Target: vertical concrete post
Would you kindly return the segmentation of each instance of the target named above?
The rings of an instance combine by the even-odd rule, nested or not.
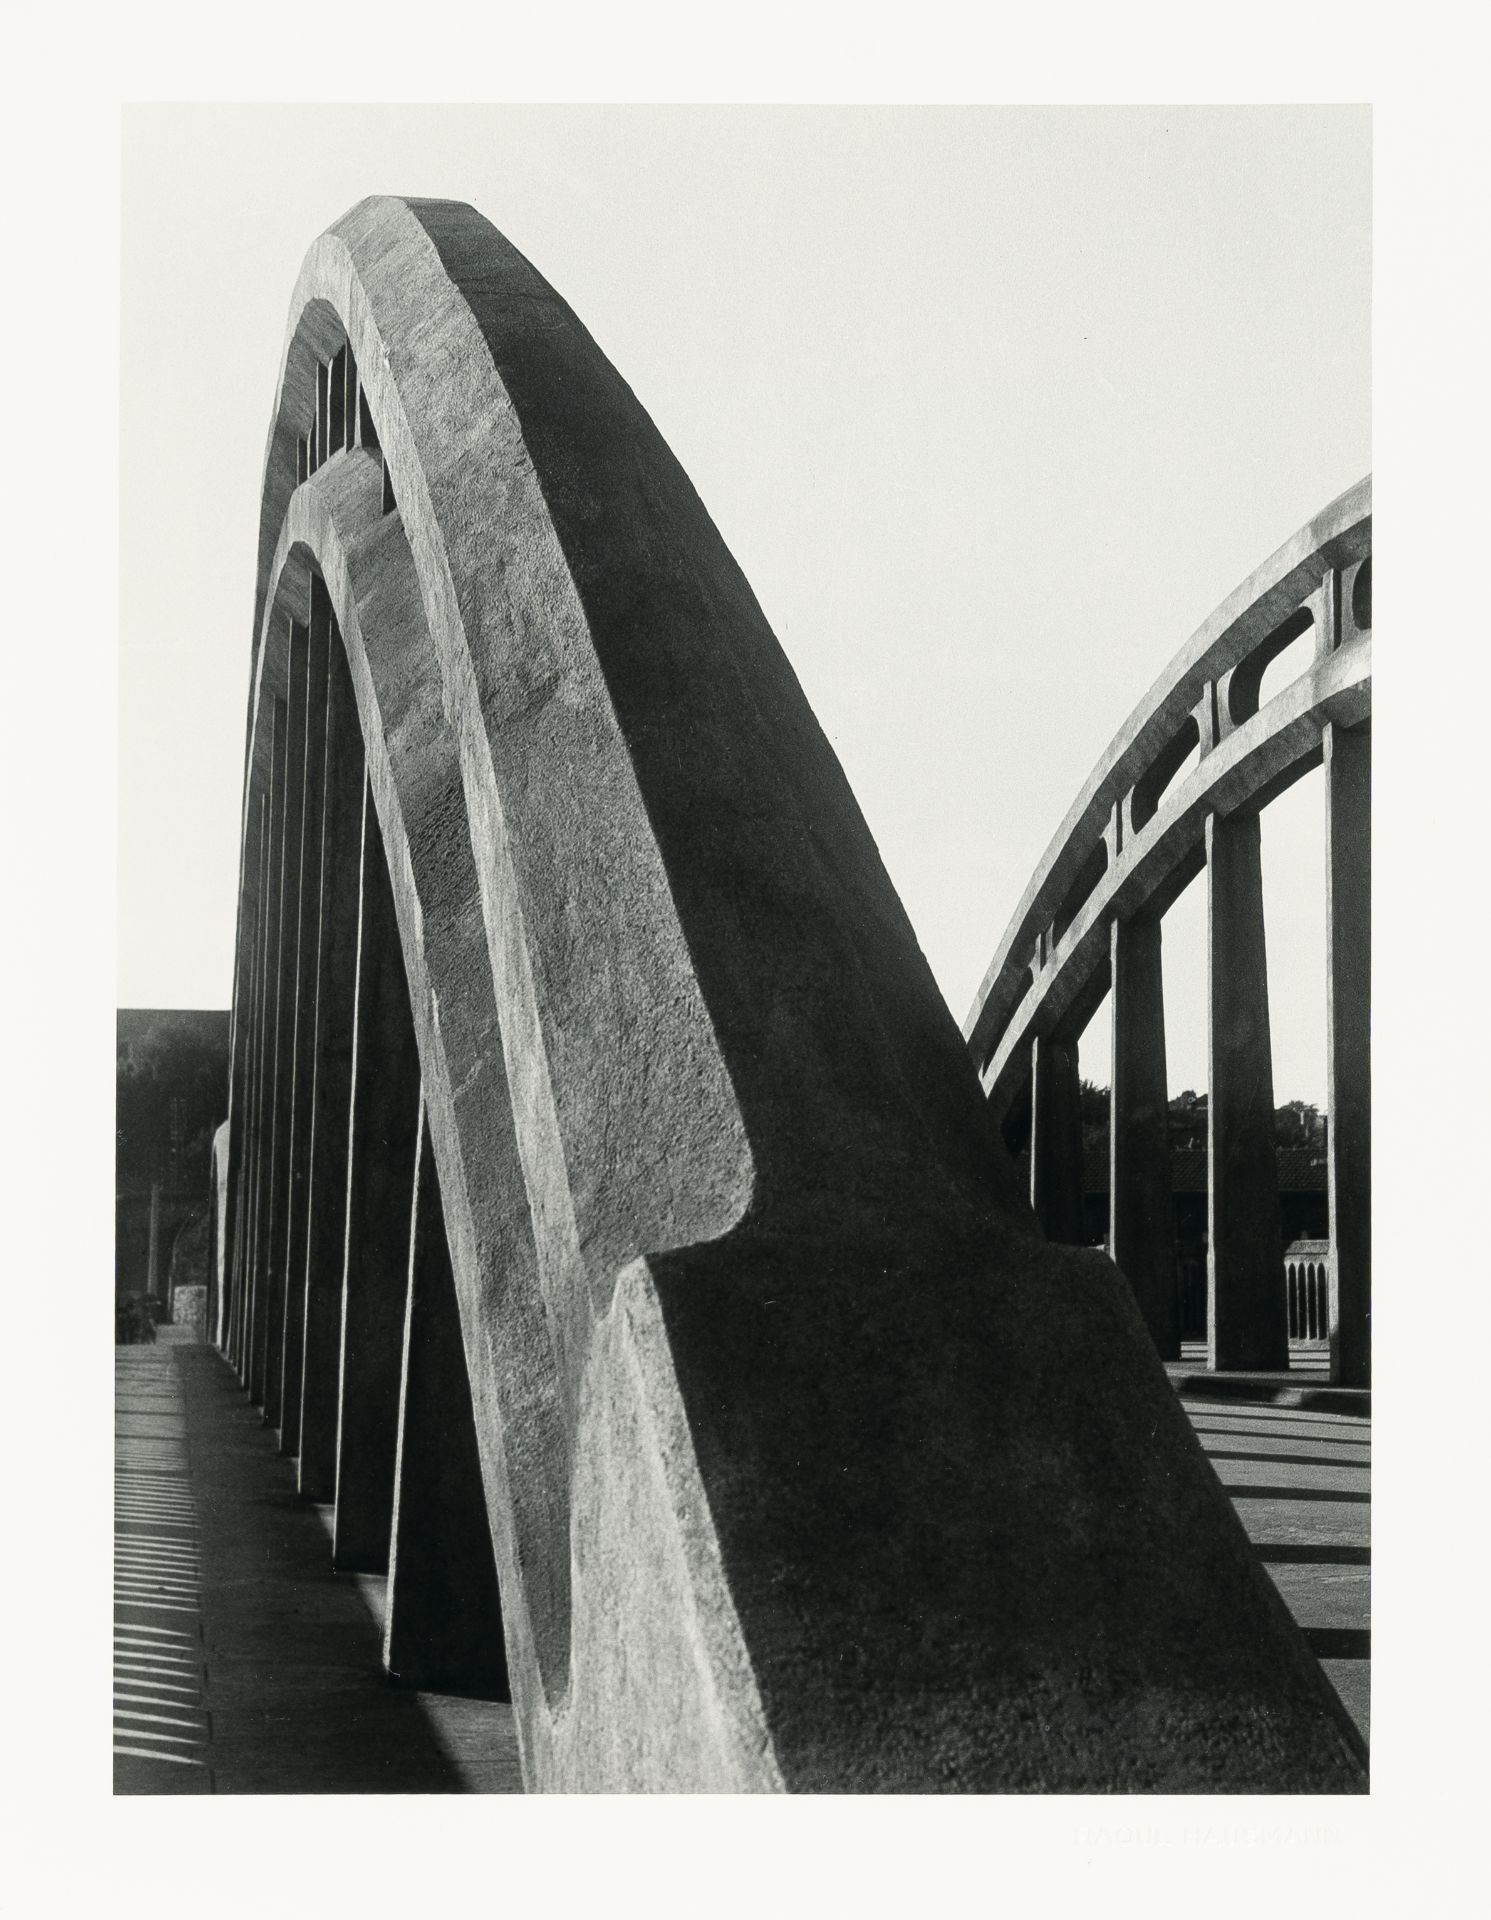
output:
[[[341,1570],[386,1571],[391,1526],[400,1378],[418,1132],[420,1067],[393,899],[374,808],[369,803],[365,815],[343,1305],[333,1562]]]
[[[505,1699],[510,1697],[496,1568],[481,1472],[467,1364],[432,1146],[421,1099],[414,1219],[406,1307],[383,1660],[391,1676],[406,1684]]]
[[[252,849],[249,831],[254,817],[254,801],[246,794],[245,827],[236,936],[230,1030],[229,1083],[229,1130],[225,1155],[227,1191],[224,1224],[223,1294],[219,1306],[216,1345],[231,1362],[235,1340],[242,1252],[243,1187],[242,1175],[245,1111],[249,994],[249,956],[252,946]]]
[[[1077,1043],[1040,1036],[1032,1044],[1031,1203],[1049,1240],[1079,1245],[1085,1239],[1083,1217],[1083,1164]]]
[[[266,914],[262,966],[258,1205],[254,1283],[255,1292],[253,1344],[250,1359],[249,1393],[252,1403],[265,1404],[270,1321],[273,1313],[273,1234],[280,987],[280,934],[283,900],[283,853],[289,729],[286,701],[274,700],[273,751],[266,846]]]
[[[282,1415],[283,1356],[294,1073],[294,1036],[296,1008],[299,864],[305,760],[305,722],[307,627],[291,618],[287,646],[286,751],[284,761],[284,801],[279,842],[279,908],[276,958],[275,1047],[267,1251],[266,1325],[263,1412],[267,1425],[279,1427]]]
[[[1160,919],[1113,922],[1111,936],[1112,1077],[1110,1100],[1110,1189],[1109,1254],[1130,1282],[1161,1358],[1179,1358],[1180,1342],[1168,1114],[1168,1093]]]
[[[243,1068],[241,1094],[235,1088],[235,1100],[241,1100],[241,1112],[235,1104],[235,1135],[233,1147],[237,1185],[237,1218],[234,1253],[234,1317],[229,1358],[241,1382],[246,1380],[251,1298],[252,1253],[257,1137],[257,1054],[259,1025],[258,966],[263,917],[263,849],[265,830],[265,799],[261,792],[251,799],[246,831],[246,860],[253,877],[254,902],[248,924],[248,943],[244,956]]]
[[[324,808],[322,813],[312,1095],[307,1149],[305,1297],[298,1486],[305,1497],[324,1502],[335,1497],[340,1354],[348,1195],[348,1153],[356,1005],[360,882],[365,808],[369,806],[363,746],[344,651],[333,624],[328,651],[324,741]]]
[[[1332,1246],[1329,1267],[1329,1331],[1331,1379],[1353,1387],[1370,1385],[1371,1189],[1371,819],[1370,814],[1371,746],[1369,725],[1345,731],[1330,723],[1323,734],[1326,786],[1328,1197]]]
[[[237,1195],[233,1272],[233,1319],[230,1335],[229,1358],[241,1382],[244,1376],[247,1336],[253,1196],[253,1160],[255,1141],[255,1088],[257,1021],[257,964],[262,906],[256,877],[256,897],[249,926],[249,941],[244,957],[245,974],[243,1071],[241,1096],[235,1088],[235,1100],[241,1099],[241,1114],[236,1106],[233,1150]],[[263,834],[263,802],[261,795],[249,815],[250,858],[257,872]]]
[[[330,367],[327,362],[317,361],[317,397],[315,421],[315,456],[314,463],[317,468],[329,458],[332,451],[329,438],[330,386]]]
[[[268,1100],[272,1070],[272,979],[270,959],[275,918],[273,849],[276,787],[280,782],[280,741],[283,735],[283,716],[278,703],[271,707],[269,791],[263,796],[261,812],[261,901],[256,993],[252,1219],[250,1228],[249,1309],[242,1379],[251,1403],[262,1397],[262,1373],[257,1371],[264,1314],[264,1251],[269,1135]]]
[[[329,595],[319,574],[311,575],[308,640],[305,650],[303,774],[294,949],[295,1004],[293,1017],[289,1176],[287,1203],[284,1324],[282,1338],[280,1452],[296,1456],[300,1445],[308,1198],[310,1109],[314,1067],[314,1029],[320,898],[320,867],[323,819],[327,666],[331,620]]]
[[[1287,1321],[1279,1211],[1259,816],[1207,817],[1209,1121],[1208,1365],[1213,1369],[1267,1369],[1288,1367]]]
[[[158,1298],[162,1291],[159,1278],[159,1238],[160,1184],[159,1180],[152,1180],[149,1194],[148,1239],[146,1275],[146,1295],[152,1298]]]
[[[347,349],[345,344],[333,355],[328,368],[328,425],[327,438],[328,456],[340,453],[345,446],[345,408]]]

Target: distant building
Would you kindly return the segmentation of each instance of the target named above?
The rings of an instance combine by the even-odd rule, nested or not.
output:
[[[1172,1147],[1170,1166],[1176,1235],[1177,1274],[1180,1290],[1181,1338],[1203,1338],[1206,1330],[1206,1274],[1208,1203],[1206,1149],[1202,1147]],[[1326,1242],[1329,1238],[1326,1164],[1322,1146],[1278,1148],[1278,1166],[1281,1239],[1285,1247],[1296,1241]],[[1088,1243],[1098,1245],[1106,1242],[1109,1204],[1109,1164],[1106,1137],[1097,1142],[1089,1141],[1084,1148],[1084,1224]],[[1200,1102],[1202,1139],[1205,1134],[1205,1097]]]
[[[161,1318],[169,1317],[173,1242],[199,1210],[206,1219],[213,1134],[227,1109],[229,1015],[226,1011],[120,1009],[116,1021],[116,1303],[126,1295],[153,1295]]]

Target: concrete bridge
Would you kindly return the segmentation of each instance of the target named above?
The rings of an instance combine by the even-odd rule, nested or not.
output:
[[[1257,808],[1313,756],[1325,755],[1333,802],[1333,934],[1342,952],[1365,925],[1365,745],[1370,584],[1365,493],[1336,504],[1198,635],[1099,768],[1032,884],[962,1038],[948,1016],[851,793],[749,588],[654,426],[564,302],[482,218],[459,204],[373,199],[313,245],[295,289],[264,469],[214,1336],[331,1534],[328,1566],[385,1578],[382,1665],[406,1686],[505,1695],[528,1789],[1360,1791],[1363,1741],[1257,1556],[1166,1375],[1152,1106],[1163,1079],[1157,916],[1199,856],[1212,880],[1214,1015],[1212,1366],[1280,1364],[1283,1257],[1254,1226],[1266,1189],[1257,1118],[1270,1104],[1256,884]],[[1114,1256],[1064,1245],[1075,1036],[1107,969],[1115,992]],[[1364,1194],[1365,989],[1333,999],[1333,1349],[1342,1381],[1365,1370],[1365,1268],[1341,1227]],[[1321,638],[1309,684],[1253,712],[1264,655],[1308,616]],[[998,1124],[1033,1071],[1034,1210],[1015,1175]],[[1194,727],[1198,772],[1164,792]]]
[[[1370,1218],[1370,951],[1371,481],[1366,479],[1325,509],[1237,589],[1178,653],[1095,766],[1023,895],[963,1028],[994,1111],[1005,1120],[1018,1108],[1029,1131],[1032,1205],[1053,1240],[1082,1238],[1082,1146],[1076,1043],[1097,1005],[1112,990],[1113,1050],[1110,1102],[1110,1253],[1132,1284],[1161,1355],[1179,1358],[1167,1105],[1161,922],[1166,910],[1204,866],[1208,893],[1208,1360],[1213,1369],[1287,1366],[1291,1308],[1280,1236],[1260,836],[1261,811],[1310,769],[1325,764],[1327,953],[1327,1178],[1331,1241],[1325,1335],[1333,1381],[1360,1387],[1369,1382]],[[1259,700],[1268,668],[1292,645],[1309,637],[1310,666],[1268,701]],[[1293,1322],[1315,1332],[1310,1265],[1293,1280]]]

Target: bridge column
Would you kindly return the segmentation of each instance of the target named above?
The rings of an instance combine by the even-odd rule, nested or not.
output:
[[[1206,820],[1208,903],[1209,1152],[1208,1363],[1212,1369],[1267,1369],[1288,1367],[1287,1319],[1279,1213],[1259,814],[1223,818],[1212,813]]]
[[[350,1121],[355,1023],[363,813],[368,800],[364,752],[345,655],[333,625],[326,662],[323,789],[312,1067],[312,1088],[306,1154],[306,1258],[298,1487],[307,1498],[331,1502],[336,1492],[339,1379],[346,1235]]]
[[[347,1237],[341,1337],[341,1392],[338,1423],[334,1563],[341,1570],[385,1571],[388,1563],[414,1180],[419,1133],[420,1068],[393,899],[376,814],[370,801],[365,805],[348,1186]]]
[[[265,1404],[274,1265],[272,1256],[277,1103],[276,1088],[279,1028],[281,928],[283,901],[283,853],[289,725],[286,701],[276,698],[273,709],[272,760],[266,844],[265,934],[261,961],[258,1188],[255,1239],[253,1334],[249,1382],[250,1399],[261,1406]]]
[[[385,1621],[384,1664],[391,1675],[406,1684],[509,1698],[501,1608],[489,1518],[484,1494],[468,1372],[434,1155],[421,1099],[419,1161],[406,1308],[397,1454]]]
[[[275,700],[271,708],[269,789],[264,810],[263,905],[258,972],[255,1120],[254,1212],[251,1232],[250,1323],[245,1383],[251,1403],[263,1402],[267,1285],[267,1243],[273,1132],[273,1084],[277,993],[276,960],[279,911],[278,883],[280,864],[275,852],[281,839],[284,775],[284,748],[288,730],[283,701]]]
[[[244,1146],[249,973],[248,956],[252,943],[251,930],[254,912],[250,891],[252,884],[252,830],[256,815],[256,803],[246,796],[245,825],[230,1023],[229,1098],[229,1129],[224,1146],[227,1199],[224,1224],[225,1238],[222,1297],[216,1341],[220,1351],[233,1364],[239,1308],[243,1231],[244,1190],[242,1168]]]
[[[1332,722],[1324,730],[1326,788],[1328,1192],[1332,1248],[1329,1269],[1329,1337],[1332,1381],[1362,1387],[1370,1384],[1371,1162],[1371,834],[1370,801],[1371,746],[1369,725],[1344,731]]]
[[[1168,1094],[1160,920],[1114,921],[1111,931],[1112,1079],[1110,1098],[1110,1192],[1109,1253],[1130,1283],[1161,1358],[1179,1358],[1180,1344],[1168,1115]]]
[[[299,665],[305,672],[302,693],[303,735],[299,748],[303,776],[298,837],[292,834],[294,884],[289,965],[293,988],[283,1319],[281,1337],[280,1452],[291,1457],[299,1454],[303,1367],[310,1113],[315,1053],[314,1028],[319,926],[327,671],[331,616],[329,595],[319,574],[311,574],[308,637]]]
[[[252,1319],[254,1236],[257,1207],[258,1131],[258,1072],[260,1021],[260,958],[263,936],[265,847],[267,835],[267,800],[261,792],[251,803],[247,827],[246,861],[255,895],[246,930],[248,938],[244,961],[242,1113],[236,1121],[233,1148],[237,1170],[237,1222],[234,1252],[234,1320],[230,1358],[241,1383],[247,1385]]]
[[[1038,1036],[1032,1045],[1031,1202],[1047,1238],[1067,1244],[1082,1244],[1084,1237],[1081,1111],[1077,1042]]]
[[[263,1409],[266,1424],[277,1427],[281,1424],[290,1178],[291,1174],[299,916],[299,883],[305,765],[306,625],[291,619],[287,655],[286,739],[284,797],[279,845],[279,898],[274,1039],[275,1062],[271,1116],[272,1155],[270,1168]]]
[[[235,1246],[235,1321],[231,1359],[241,1382],[247,1387],[251,1342],[259,1140],[258,1121],[258,1080],[261,1013],[260,958],[263,944],[265,867],[267,832],[267,798],[261,792],[249,819],[249,859],[254,872],[256,893],[246,957],[243,1116],[235,1145],[238,1159],[239,1226]]]

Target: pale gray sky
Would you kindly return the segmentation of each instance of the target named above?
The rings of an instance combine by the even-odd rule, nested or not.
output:
[[[364,193],[386,191],[469,199],[519,246],[576,310],[658,423],[752,583],[847,771],[952,1011],[960,1020],[1032,869],[1095,759],[1151,681],[1214,604],[1315,511],[1369,469],[1370,113],[1360,108],[813,109],[173,107],[126,110],[123,173],[119,1003],[226,1006],[229,992],[258,488],[290,292],[309,241]],[[1318,775],[1268,814],[1266,856],[1277,1094],[1319,1098],[1323,1087],[1323,857]],[[1198,887],[1166,922],[1172,1087],[1205,1086]],[[1108,1077],[1099,1021],[1083,1071]]]

